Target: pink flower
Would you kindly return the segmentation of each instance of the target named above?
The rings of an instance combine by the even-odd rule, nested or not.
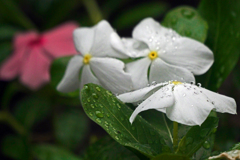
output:
[[[20,76],[20,80],[24,85],[28,86],[32,90],[40,88],[42,85],[50,81],[50,77],[49,70],[52,60],[58,57],[64,56],[73,55],[77,53],[74,46],[72,33],[74,29],[75,29],[79,26],[74,23],[67,23],[47,32],[40,34],[34,31],[29,31],[31,32],[17,34],[14,38],[14,51],[12,55],[3,63],[0,69],[0,79],[5,80],[10,80],[16,77],[16,76]]]

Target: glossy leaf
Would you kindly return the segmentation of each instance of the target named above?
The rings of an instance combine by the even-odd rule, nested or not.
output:
[[[87,115],[95,122],[108,132],[109,135],[122,145],[136,150],[149,157],[155,156],[163,152],[166,148],[170,148],[166,144],[163,137],[159,133],[156,129],[140,116],[137,117],[132,125],[130,124],[129,119],[130,115],[132,114],[133,110],[128,107],[115,97],[112,93],[97,85],[93,84],[87,84],[81,92],[81,99],[83,107]]]
[[[185,155],[171,154],[167,153],[169,154],[164,153],[164,154],[159,155],[151,159],[152,160],[190,160],[189,157],[185,156]]]
[[[192,38],[201,42],[203,42],[206,40],[207,34],[208,26],[206,22],[199,14],[194,8],[186,6],[181,6],[183,7],[178,7],[168,12],[164,19],[162,23],[165,27],[171,28],[179,33],[180,35]]]
[[[55,135],[56,139],[61,145],[70,149],[75,149],[80,143],[86,135],[89,129],[89,120],[85,114],[84,115],[83,111],[75,109],[70,109],[72,110],[62,112],[57,114],[54,122],[55,131]]]
[[[114,22],[113,23],[114,28],[121,29],[131,27],[136,24],[144,18],[149,17],[159,17],[168,9],[168,5],[166,3],[160,2],[150,2],[146,3],[140,4],[133,8],[131,8],[128,10],[127,10],[121,14],[117,17],[116,17]]]
[[[51,81],[50,83],[56,90],[57,86],[63,77],[68,63],[69,61],[72,57],[72,56],[68,57],[62,57],[54,60],[51,66],[51,71],[50,69],[51,77]],[[78,99],[79,95],[79,91],[77,89],[76,91],[69,93],[60,93],[59,91],[59,94],[64,96],[77,97]]]
[[[218,125],[218,118],[214,117],[208,117],[206,121],[200,126],[193,126],[188,132],[181,140],[179,143],[179,144],[177,152],[178,153],[182,154],[187,155],[190,157],[203,146],[206,150],[212,149],[211,148],[211,144],[207,140],[210,135],[215,132],[215,130]]]
[[[108,136],[106,136],[90,146],[86,151],[84,155],[84,159],[87,160],[93,160],[98,159],[103,160],[107,159],[112,160],[139,160],[139,158],[133,153],[123,146],[118,143],[110,137]]]
[[[199,6],[198,10],[203,18],[207,21],[209,26],[208,37],[206,43],[209,48],[213,51],[214,55],[214,63],[207,75],[203,77],[204,81],[204,86],[212,90],[216,91],[221,85],[226,78],[233,69],[239,59],[240,49],[240,20],[239,22],[240,16],[240,1],[236,0],[229,1],[227,0],[221,0],[217,1],[213,0],[202,0]]]
[[[4,138],[1,146],[2,150],[2,153],[7,156],[17,160],[24,160],[29,159],[29,154],[28,147],[26,143],[23,138],[16,136],[11,135]]]
[[[49,101],[45,98],[35,97],[26,97],[17,103],[15,109],[14,114],[16,118],[19,122],[23,124],[26,129],[29,129],[37,122],[44,119],[49,114],[51,110],[51,106]]]
[[[52,145],[44,144],[41,145],[37,145],[33,147],[32,151],[33,156],[39,160],[79,160],[81,159],[69,151],[63,148]]]

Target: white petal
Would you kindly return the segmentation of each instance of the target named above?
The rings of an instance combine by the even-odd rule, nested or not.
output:
[[[188,70],[187,69],[176,66],[171,65],[166,63],[162,60],[160,58],[156,58],[152,63],[150,67],[149,81],[150,83],[154,81],[158,82],[162,82],[166,81],[175,80],[183,82],[195,82],[195,79],[192,73]]]
[[[131,103],[138,102],[144,100],[150,96],[150,94],[148,97],[148,95],[151,91],[151,94],[155,91],[159,89],[161,87],[167,84],[168,83],[159,83],[159,84],[148,86],[150,87],[141,88],[143,89],[136,90],[132,92],[124,93],[117,96],[117,98],[126,103]]]
[[[75,29],[73,33],[74,40],[75,46],[77,51],[84,55],[85,54],[89,53],[92,45],[93,44],[94,34],[94,28],[86,28],[82,27],[82,28]]]
[[[148,70],[150,63],[151,65],[151,60],[147,57],[145,58],[143,58],[130,63],[126,64],[126,72],[131,74],[132,78],[133,86],[134,89],[139,89],[147,86],[148,82]]]
[[[179,66],[185,68],[186,68],[192,72],[196,75],[199,75],[204,73],[210,68],[213,63],[213,54],[211,50],[203,44],[195,40],[189,38],[183,37],[176,37],[175,40],[172,40],[172,43],[167,43],[165,49],[166,47],[166,51],[165,54],[161,54],[160,57],[166,62],[170,64]]]
[[[173,85],[168,85],[164,87],[163,87],[156,92],[144,101],[135,109],[130,118],[130,123],[132,123],[137,115],[141,112],[146,110],[153,109],[157,109],[158,111],[162,111],[163,108],[167,108],[173,106],[174,104],[174,97],[172,91],[172,89]]]
[[[79,76],[80,68],[81,68],[83,64],[83,60],[82,56],[78,55],[75,55],[69,62],[66,69],[65,73],[60,83],[58,84],[57,89],[59,91],[64,93],[71,92],[72,92],[79,88]]]
[[[197,86],[188,84],[184,84],[180,85],[175,85],[173,93],[175,97],[175,103],[173,107],[170,107],[166,109],[166,113],[168,118],[173,121],[175,121],[179,123],[191,126],[196,125],[201,125],[205,120],[208,116],[211,111],[214,107],[208,100],[206,96],[199,91]]]
[[[81,80],[80,89],[82,89],[84,85],[88,83],[92,83],[100,85],[100,83],[98,79],[94,76],[90,68],[90,65],[84,65],[83,68],[81,76]]]
[[[133,38],[144,42],[149,45],[150,50],[154,50],[157,51],[158,49],[158,48],[163,50],[164,46],[168,43],[169,40],[166,39],[166,35],[168,34],[172,34],[172,30],[166,28],[162,26],[157,22],[151,18],[147,18],[143,20],[134,28],[133,33]]]
[[[200,88],[200,89],[204,95],[206,95],[209,99],[211,104],[212,103],[215,107],[217,112],[225,113],[236,114],[237,114],[236,109],[236,103],[234,99],[233,98],[222,95],[219,94],[208,90],[203,88]]]
[[[92,70],[100,82],[101,82],[102,86],[108,89],[114,93],[118,94],[126,92],[131,90],[133,85],[132,82],[130,74],[124,72],[123,67],[124,69],[124,64],[122,61],[112,58],[92,58],[90,62],[90,65]]]
[[[112,33],[115,33],[112,38],[117,38],[115,32],[108,22],[104,20],[102,20],[95,26],[94,39],[92,47],[90,53],[91,54],[94,56],[100,57],[104,57],[109,56],[107,57],[124,58],[128,58],[128,56],[114,49],[111,44],[111,37]]]

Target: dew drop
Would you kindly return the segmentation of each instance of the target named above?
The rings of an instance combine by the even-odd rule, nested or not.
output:
[[[101,120],[98,118],[95,120],[99,123],[101,123]]]
[[[96,111],[95,113],[98,118],[103,118],[104,116],[102,112],[100,111]]]
[[[210,143],[207,141],[206,140],[203,144],[203,146],[205,149],[209,149],[210,147]]]
[[[119,137],[117,136],[114,137],[116,138],[114,139],[119,140]]]
[[[85,85],[84,84],[84,89],[87,90],[89,90],[89,86]]]
[[[193,85],[196,83],[193,81],[191,81],[190,84]]]
[[[188,19],[194,18],[192,17],[196,14],[194,12],[186,9],[182,9],[181,12],[184,17]]]
[[[93,115],[90,111],[89,114],[90,116],[94,116]]]
[[[96,107],[92,104],[90,104],[91,108],[95,108]]]
[[[100,91],[102,90],[98,87],[96,87],[97,92],[98,91]]]
[[[106,91],[106,93],[110,96],[112,96],[112,93],[110,91]]]
[[[201,83],[197,83],[197,86],[200,87],[201,87]]]
[[[98,99],[98,95],[96,93],[92,93],[92,95],[94,99]]]
[[[181,95],[184,97],[187,95],[185,94]]]
[[[107,115],[106,113],[107,117],[111,117],[110,116],[107,112]]]
[[[152,85],[156,86],[155,85],[158,83],[156,81],[152,81]]]
[[[100,108],[103,108],[103,105],[101,104],[99,104]]]
[[[89,97],[87,100],[87,102],[89,102],[90,104],[91,101]]]

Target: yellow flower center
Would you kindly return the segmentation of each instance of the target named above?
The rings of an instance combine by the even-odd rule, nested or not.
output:
[[[83,63],[85,64],[89,64],[91,57],[92,57],[91,54],[86,54],[83,59]]]
[[[156,59],[158,57],[158,53],[155,51],[151,51],[148,55],[148,57],[152,60]]]
[[[176,85],[183,84],[182,82],[177,81],[173,81],[169,83]]]

